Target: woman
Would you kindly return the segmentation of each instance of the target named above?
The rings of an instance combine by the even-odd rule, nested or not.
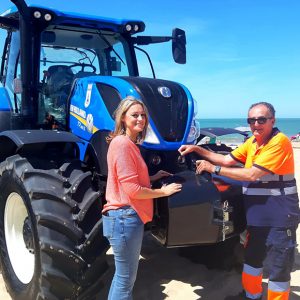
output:
[[[164,197],[168,196],[181,190],[181,184],[174,183],[162,186],[160,189],[151,189],[150,182],[171,174],[161,170],[153,176],[149,177],[148,170],[137,145],[144,140],[149,121],[146,107],[142,102],[128,95],[120,104],[115,112],[115,129],[108,138],[109,146],[107,157],[108,167],[108,175],[106,191],[106,203],[103,209],[103,233],[108,239],[113,250],[116,269],[110,289],[108,299],[113,300],[132,299],[132,293],[133,287],[136,277],[144,230],[144,224],[152,220],[153,214],[153,198]]]

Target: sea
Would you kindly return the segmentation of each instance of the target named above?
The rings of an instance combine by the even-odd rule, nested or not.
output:
[[[214,127],[231,128],[235,128],[245,130],[250,129],[245,118],[235,118],[225,119],[197,119],[200,124],[200,128]],[[286,135],[290,137],[300,133],[300,118],[276,118],[275,126]],[[243,138],[239,135],[231,135],[231,138],[221,137],[220,140],[222,141],[226,140],[230,140],[233,142],[238,142]]]

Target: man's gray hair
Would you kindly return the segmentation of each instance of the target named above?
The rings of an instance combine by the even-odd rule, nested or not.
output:
[[[264,105],[269,111],[272,117],[275,117],[275,110],[272,104],[271,104],[267,102],[259,102],[252,104],[249,109],[248,112],[253,108],[259,105]]]

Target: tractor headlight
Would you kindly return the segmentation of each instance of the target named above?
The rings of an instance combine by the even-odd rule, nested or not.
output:
[[[40,11],[34,11],[33,16],[38,19],[41,18],[42,15]]]
[[[200,135],[200,123],[196,120],[196,116],[198,112],[198,105],[196,100],[194,98],[193,100],[194,104],[194,108],[193,117],[190,130],[188,135],[187,140],[188,143],[192,143],[192,142],[196,143],[197,139]]]
[[[152,128],[150,124],[149,123],[147,130],[146,136],[144,141],[148,143],[154,144],[158,144],[160,143],[158,138]]]
[[[52,15],[48,13],[44,15],[44,19],[47,21],[51,21],[52,19]]]
[[[132,25],[130,24],[128,24],[125,26],[126,30],[126,31],[130,32],[132,29]]]
[[[145,27],[145,24],[143,22],[137,21],[136,22],[132,22],[124,24],[123,27],[123,31],[130,34],[135,34],[135,33],[144,31]]]
[[[188,143],[195,142],[196,142],[197,139],[200,135],[200,124],[197,120],[193,119],[191,126],[190,131],[188,135],[187,140]]]

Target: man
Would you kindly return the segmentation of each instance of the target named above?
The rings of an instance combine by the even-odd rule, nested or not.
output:
[[[267,269],[269,277],[268,290],[268,300],[285,300],[289,298],[289,289],[290,274],[293,265],[296,242],[296,230],[300,218],[299,203],[296,184],[294,176],[294,163],[293,150],[289,138],[274,127],[275,119],[275,111],[273,106],[265,101],[253,104],[249,109],[247,122],[250,126],[253,135],[240,146],[227,155],[218,154],[195,145],[183,145],[178,149],[182,156],[194,151],[206,160],[198,160],[196,164],[196,173],[205,171],[237,180],[243,181],[243,190],[247,221],[247,240],[245,244],[245,259],[242,276],[242,283],[244,290],[238,299],[262,299],[262,284],[263,262]],[[244,164],[244,168],[232,167],[239,162]]]

